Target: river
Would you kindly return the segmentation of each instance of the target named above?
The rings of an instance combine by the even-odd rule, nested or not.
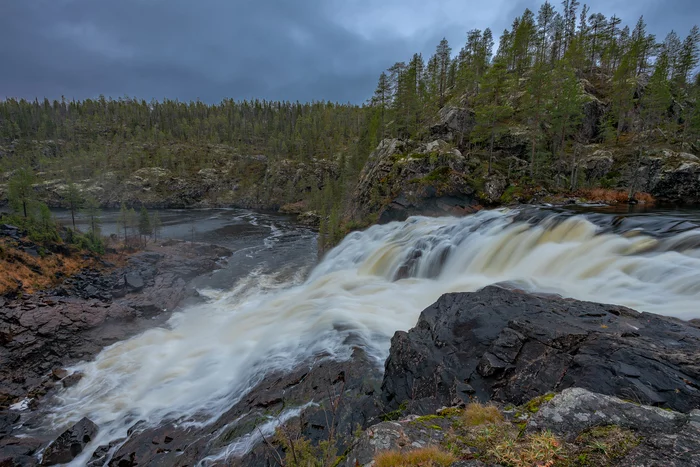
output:
[[[363,346],[380,367],[388,354],[391,335],[414,326],[421,311],[446,292],[473,291],[493,283],[506,283],[523,289],[552,293],[583,300],[624,305],[635,309],[687,319],[700,317],[700,212],[692,210],[621,211],[598,207],[579,208],[530,208],[485,211],[463,218],[414,218],[350,234],[315,266],[315,234],[286,217],[235,210],[162,212],[166,235],[184,238],[195,224],[199,240],[222,244],[236,250],[228,265],[198,286],[208,303],[176,311],[167,324],[105,349],[94,361],[82,363],[73,368],[86,374],[78,385],[60,393],[47,421],[57,431],[87,415],[102,428],[92,447],[125,437],[128,429],[139,419],[151,426],[173,419],[200,424],[214,421],[270,372],[290,369],[313,357],[348,359],[353,346]],[[245,454],[232,449],[208,455],[212,459]],[[84,464],[87,453],[73,464]]]

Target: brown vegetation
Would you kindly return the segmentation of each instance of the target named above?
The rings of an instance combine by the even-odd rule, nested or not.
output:
[[[124,258],[116,254],[106,254],[102,258],[98,258],[93,255],[78,251],[73,251],[69,254],[49,253],[35,257],[24,251],[17,249],[12,242],[5,240],[0,240],[0,296],[20,290],[25,293],[32,293],[36,291],[56,286],[66,277],[73,275],[86,268],[99,269],[104,269],[103,260],[116,264],[123,264]]]
[[[608,204],[625,204],[630,202],[629,192],[624,191],[600,188],[596,188],[594,189],[588,189],[580,190],[577,194],[577,196],[592,202],[596,202]],[[656,201],[653,196],[648,193],[642,192],[636,192],[632,198],[641,204],[654,204]]]
[[[446,467],[457,461],[457,457],[453,454],[442,449],[436,446],[432,446],[405,452],[395,451],[385,451],[378,454],[375,458],[375,467]]]

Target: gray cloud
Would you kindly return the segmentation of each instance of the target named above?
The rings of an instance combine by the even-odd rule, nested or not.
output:
[[[441,37],[447,37],[455,50],[460,48],[469,29],[490,27],[498,34],[527,7],[536,10],[540,3],[533,0],[508,1],[418,0],[27,0],[0,0],[0,64],[0,96],[23,97],[78,98],[127,95],[147,99],[163,97],[214,102],[226,97],[301,100],[325,100],[361,102],[370,95],[379,72],[396,61],[407,60],[414,51],[429,55]],[[698,0],[641,0],[633,3],[625,0],[589,0],[592,10],[620,16],[631,25],[643,13],[651,31],[661,38],[672,28],[685,36],[700,13]]]

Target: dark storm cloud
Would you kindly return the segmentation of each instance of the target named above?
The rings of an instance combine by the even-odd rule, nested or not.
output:
[[[536,10],[540,3],[533,0],[513,1],[411,0],[0,0],[0,96],[70,98],[129,95],[147,99],[164,97],[215,102],[225,97],[303,100],[320,99],[361,102],[370,95],[379,72],[399,60],[407,60],[415,50],[428,55],[441,37],[447,36],[456,51],[463,44],[467,29],[492,27],[498,36],[526,7]],[[639,15],[644,14],[652,32],[662,36],[672,28],[684,36],[700,13],[698,0],[652,1],[592,0],[592,10],[617,14],[633,25]]]

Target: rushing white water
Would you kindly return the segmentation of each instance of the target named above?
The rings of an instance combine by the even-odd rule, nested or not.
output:
[[[50,417],[55,426],[64,426],[87,415],[102,428],[95,446],[124,436],[128,427],[139,419],[155,425],[165,419],[193,419],[200,423],[212,422],[271,371],[288,369],[321,353],[339,358],[349,357],[352,345],[363,344],[380,365],[388,354],[390,337],[398,330],[407,330],[415,324],[420,312],[446,292],[477,290],[492,283],[511,281],[529,289],[552,292],[579,299],[625,305],[640,310],[686,318],[697,317],[700,294],[700,255],[696,232],[659,240],[640,234],[606,234],[581,216],[561,220],[548,219],[535,224],[515,222],[513,211],[486,211],[464,218],[412,218],[405,222],[373,227],[363,233],[353,233],[326,256],[305,281],[300,276],[288,283],[254,271],[231,291],[206,291],[210,302],[175,314],[165,328],[154,329],[105,349],[94,361],[76,367],[86,375],[79,384],[60,395],[61,404]]]

